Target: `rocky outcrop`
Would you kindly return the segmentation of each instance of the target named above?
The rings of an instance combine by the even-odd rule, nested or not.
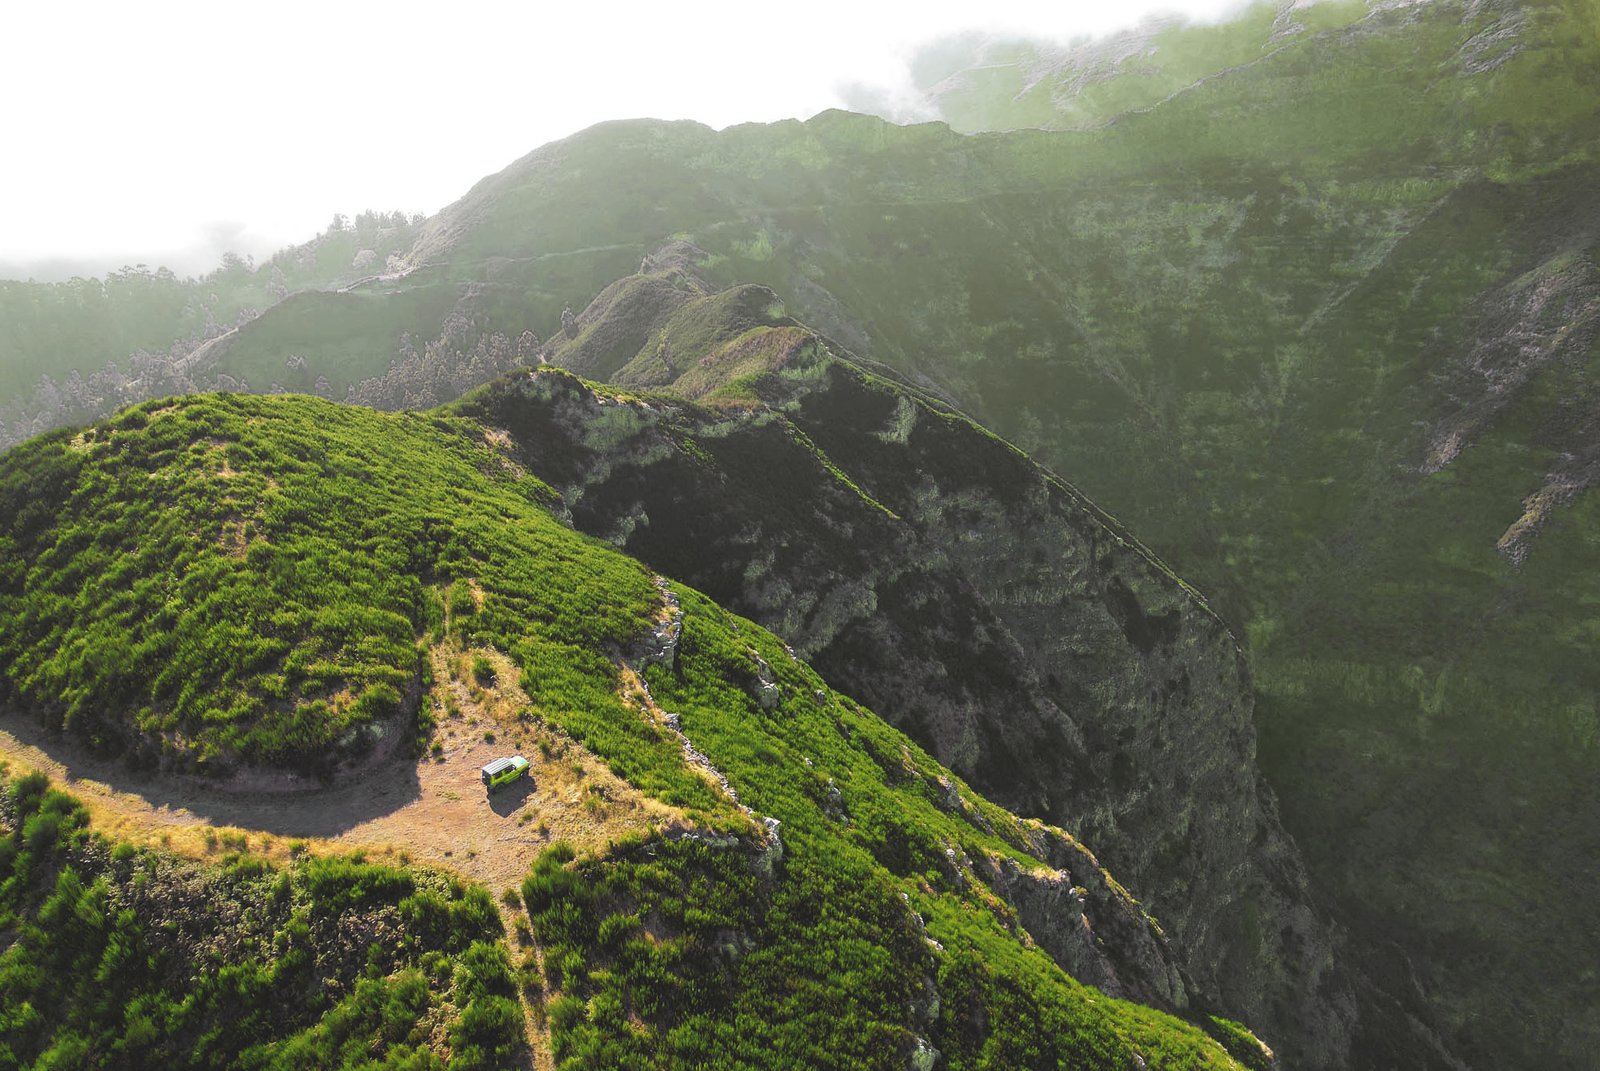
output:
[[[1522,562],[1551,513],[1600,480],[1600,417],[1588,364],[1600,327],[1600,269],[1590,254],[1576,251],[1600,229],[1600,221],[1590,221],[1588,232],[1570,236],[1571,247],[1546,259],[1482,297],[1471,311],[1464,349],[1445,362],[1441,411],[1428,427],[1426,453],[1420,471],[1430,475],[1450,465],[1467,446],[1480,439],[1518,405],[1539,394],[1537,421],[1530,436],[1532,444],[1552,451],[1555,460],[1540,486],[1523,497],[1521,514],[1509,524],[1495,545],[1511,562]]]
[[[992,889],[1017,911],[1018,918],[1035,942],[1080,982],[1096,986],[1111,996],[1136,1001],[1175,1012],[1189,1011],[1196,998],[1165,933],[1142,910],[1140,906],[1102,867],[1087,849],[1059,829],[1040,826],[1033,831],[1034,854],[1051,862],[1048,869],[1026,869],[1011,858],[987,858],[978,863]]]
[[[1018,652],[1035,708],[1059,712],[1083,741],[1075,762],[1056,752],[1056,774],[1007,784],[993,762],[983,784],[1029,811],[1075,829],[1164,922],[1201,988],[1242,1013],[1296,1065],[1339,1064],[1355,1011],[1348,985],[1331,965],[1336,941],[1312,907],[1309,884],[1255,763],[1251,681],[1243,657],[1228,630],[1196,594],[1072,488],[963,419],[840,364],[830,367],[817,385],[781,400],[814,443],[836,460],[848,458],[850,476],[916,530],[923,545],[961,579]],[[1269,1005],[1293,1005],[1292,1025]],[[881,709],[893,707],[887,696],[872,696]]]
[[[519,375],[469,400],[467,412],[511,434],[516,460],[561,490],[573,522],[778,632],[835,685],[881,712],[982,792],[1016,810],[1073,830],[1158,918],[1195,993],[1224,1013],[1249,1022],[1294,1067],[1340,1067],[1348,1050],[1355,1011],[1349,982],[1337,966],[1338,939],[1315,909],[1299,859],[1255,767],[1250,674],[1230,633],[1199,596],[1072,488],[947,407],[835,356],[819,341],[752,387],[762,404],[715,410],[689,404],[612,398],[554,369]],[[1120,906],[1085,851],[1062,841],[1047,873],[999,870],[986,877],[1039,943],[1083,980],[1181,1008],[1187,983],[1138,950],[1140,909]],[[1109,944],[1124,950],[1114,966],[1099,953]]]

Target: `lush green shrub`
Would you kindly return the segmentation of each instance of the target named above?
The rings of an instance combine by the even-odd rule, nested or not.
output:
[[[97,741],[124,740],[137,755],[179,757],[207,766],[253,761],[323,769],[366,749],[423,673],[415,637],[441,625],[434,585],[448,580],[448,609],[462,636],[510,650],[515,640],[591,651],[624,642],[641,628],[655,594],[643,569],[572,533],[541,508],[548,489],[492,463],[475,424],[385,415],[310,399],[225,395],[153,404],[79,447],[56,437],[36,440],[7,455],[5,482],[39,476],[35,505],[0,514],[0,666],[6,688],[69,729]],[[604,660],[587,659],[564,679],[584,693],[611,691],[616,673]],[[493,677],[487,662],[473,666],[481,680]]]
[[[309,859],[286,871],[238,854],[219,866],[201,866],[124,844],[108,845],[89,832],[84,809],[37,774],[13,780],[0,795],[0,868],[0,927],[10,938],[0,957],[0,1066],[318,1069],[345,1066],[440,1070],[445,1065],[430,1024],[449,1009],[450,1055],[467,1067],[501,1067],[521,1050],[522,1017],[493,899],[483,887],[465,888],[425,871],[388,868],[346,859]],[[362,957],[347,956],[341,936],[390,928],[426,899],[430,923],[391,941],[371,941]],[[437,969],[452,952],[460,956],[457,970]]]

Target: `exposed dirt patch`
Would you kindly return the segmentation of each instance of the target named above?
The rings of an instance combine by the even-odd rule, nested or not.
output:
[[[508,659],[494,651],[454,652],[441,647],[432,652],[436,684],[427,697],[440,721],[433,752],[419,760],[396,758],[346,783],[294,792],[236,791],[191,777],[132,773],[119,760],[93,754],[73,741],[46,733],[26,717],[0,716],[0,756],[15,773],[37,768],[82,800],[105,835],[147,845],[159,845],[199,860],[228,850],[246,850],[282,861],[299,852],[335,853],[363,850],[372,858],[424,862],[484,883],[497,893],[520,884],[536,854],[553,839],[566,839],[580,850],[597,849],[630,832],[684,823],[681,812],[649,798],[611,773],[604,763],[558,731],[517,717],[529,705]],[[530,776],[490,793],[482,785],[478,770],[490,760],[508,754],[522,754],[531,761]],[[482,686],[469,675],[475,657],[487,658],[496,668],[495,678]]]
[[[494,649],[461,649],[446,642],[429,651],[434,685],[419,697],[438,723],[424,757],[406,758],[396,729],[359,771],[330,786],[287,772],[247,771],[224,784],[191,776],[136,772],[115,756],[101,755],[15,711],[0,711],[0,763],[13,775],[39,769],[89,808],[96,830],[113,839],[166,849],[198,861],[244,851],[286,864],[303,853],[340,854],[359,851],[375,861],[425,864],[458,873],[504,895],[505,943],[514,963],[530,955],[543,971],[540,951],[528,931],[517,891],[537,854],[553,840],[566,840],[580,852],[598,851],[629,833],[689,828],[682,811],[651,799],[612,773],[604,762],[563,733],[537,720],[512,660]],[[524,1011],[530,1069],[554,1068],[543,993],[520,991]],[[497,757],[521,754],[532,764],[525,778],[490,792],[481,784],[480,768]],[[649,702],[643,682],[627,669],[626,694],[641,704]],[[471,596],[481,608],[483,589],[470,582]]]

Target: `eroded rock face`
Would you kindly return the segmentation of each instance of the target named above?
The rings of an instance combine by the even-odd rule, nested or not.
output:
[[[1186,1012],[1197,998],[1166,936],[1133,899],[1102,867],[1089,851],[1058,829],[1042,826],[1035,831],[1035,850],[1051,862],[1052,869],[1025,869],[1011,859],[985,860],[978,865],[986,871],[991,888],[1017,911],[1019,919],[1035,942],[1080,982],[1098,987],[1110,996],[1137,1001],[1175,1012]]]
[[[1063,842],[1052,861],[1059,874],[995,873],[992,880],[1038,942],[1082,980],[1181,1009],[1191,989],[1208,1005],[1249,1023],[1294,1067],[1337,1067],[1345,1062],[1356,1011],[1349,982],[1336,965],[1338,939],[1315,910],[1303,870],[1254,763],[1251,682],[1237,643],[1203,600],[1083,497],[1008,445],[926,397],[828,355],[792,365],[756,386],[763,403],[719,410],[609,398],[554,369],[520,376],[473,400],[470,413],[511,434],[516,460],[560,489],[574,522],[780,634],[833,683],[905,730],[987,796],[1077,834],[1162,923],[1182,970],[1168,970],[1108,887],[1095,894],[1101,871]],[[1109,944],[1119,948],[1115,964],[1096,951]]]
[[[1338,1065],[1348,1045],[1355,1004],[1347,983],[1332,966],[1335,939],[1313,910],[1308,881],[1255,763],[1251,681],[1237,643],[1203,600],[1083,497],[996,438],[925,403],[907,413],[904,398],[841,365],[828,370],[826,385],[788,399],[798,425],[861,485],[901,516],[964,582],[1020,656],[1016,690],[1033,696],[1033,708],[1065,718],[1082,742],[1069,764],[1064,750],[1049,751],[1056,773],[1023,767],[1010,775],[994,755],[950,755],[945,761],[1004,800],[1076,831],[1166,926],[1200,988],[1243,1012],[1297,1066]],[[1018,706],[984,707],[975,719],[1014,732]],[[871,696],[881,709],[895,708],[890,696]],[[1064,849],[1057,864],[1076,871]]]
[[[1523,562],[1551,514],[1600,480],[1600,417],[1588,368],[1589,355],[1600,332],[1600,269],[1591,255],[1569,251],[1544,259],[1537,266],[1480,298],[1471,312],[1470,346],[1444,362],[1442,405],[1427,429],[1426,454],[1419,468],[1430,475],[1453,463],[1465,447],[1480,439],[1542,383],[1546,392],[1530,441],[1555,452],[1555,462],[1540,485],[1523,498],[1522,509],[1497,541],[1497,549],[1514,563]]]

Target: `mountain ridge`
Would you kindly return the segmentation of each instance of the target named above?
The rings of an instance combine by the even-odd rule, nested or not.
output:
[[[776,631],[834,682],[898,724],[987,794],[1022,812],[1073,825],[1108,857],[1177,937],[1205,933],[1187,967],[1202,984],[1228,994],[1297,1066],[1340,1066],[1355,1016],[1349,980],[1323,979],[1314,964],[1340,942],[1321,921],[1267,788],[1254,775],[1248,671],[1235,641],[1201,596],[1078,492],[972,422],[912,389],[871,376],[785,316],[751,328],[743,309],[771,310],[771,291],[741,286],[716,294],[695,273],[692,250],[679,243],[603,291],[541,355],[553,363],[614,376],[619,387],[589,386],[547,366],[470,394],[453,408],[503,432],[518,462],[557,487],[574,525],[697,585]],[[681,366],[652,361],[670,333],[662,327],[685,309],[700,317],[699,348],[671,347]],[[1182,877],[1202,859],[1234,876],[1225,891]],[[1253,913],[1270,937],[1247,949],[1239,935]],[[721,359],[728,349],[761,355],[754,366]],[[618,296],[657,295],[672,311]],[[1294,1001],[1292,1016],[1267,1009]],[[704,324],[708,307],[724,319]]]
[[[1439,0],[1292,42],[1268,59],[1096,132],[957,135],[845,115],[725,132],[637,123],[599,129],[547,150],[474,202],[474,220],[442,214],[458,256],[434,243],[410,275],[371,286],[375,308],[437,298],[480,340],[560,333],[561,309],[582,306],[674,235],[694,240],[714,286],[763,285],[824,336],[948,398],[1079,485],[1199,587],[1244,642],[1253,668],[1260,763],[1320,893],[1348,932],[1359,969],[1436,1017],[1447,1048],[1481,1064],[1585,1066],[1595,997],[1587,887],[1596,818],[1593,634],[1593,496],[1586,493],[1592,437],[1592,262],[1597,9],[1593,3],[1455,3]],[[343,344],[335,333],[305,345],[306,364],[335,370]],[[377,366],[403,332],[397,312],[365,359]],[[470,382],[438,374],[420,406],[441,402]],[[434,347],[432,372],[466,365],[466,348]],[[1374,1036],[1369,1065],[1400,1063]],[[1391,1009],[1401,1035],[1408,1004]]]
[[[454,729],[449,690],[425,702],[364,699],[415,665],[425,687],[437,687],[427,645],[449,644],[459,697],[507,693],[500,731],[559,743],[534,766],[540,794],[562,783],[550,763],[583,764],[560,738],[586,749],[616,777],[683,816],[581,855],[550,839],[521,892],[533,947],[518,975],[548,1014],[554,1057],[584,1066],[688,1054],[731,1061],[722,1033],[759,1009],[789,1007],[788,988],[765,981],[774,969],[802,982],[808,995],[789,1014],[762,1013],[764,1050],[893,1067],[924,1047],[955,1063],[1002,1044],[1019,1067],[1071,1057],[1093,1066],[1122,1066],[1137,1052],[1233,1067],[1209,1030],[1237,1049],[1240,1036],[1216,1024],[1177,966],[1159,929],[1072,838],[989,805],[862,707],[836,694],[769,634],[555,521],[552,491],[503,454],[489,429],[455,416],[381,415],[304,396],[213,395],[151,402],[89,432],[36,439],[5,458],[6,492],[18,491],[20,474],[54,472],[59,491],[9,515],[0,614],[6,622],[9,703],[87,742],[118,751],[145,737],[145,754],[212,767],[304,766],[316,749],[375,747],[363,737],[399,704],[425,765],[436,761],[424,745]],[[1001,1021],[981,1030],[937,1011],[937,993],[992,1018],[997,985],[1057,1026],[1042,1049]],[[102,610],[60,618],[52,573],[115,559],[122,574],[82,592]],[[204,581],[162,612],[128,612],[162,591],[171,537],[188,549],[184,575]],[[231,654],[239,627],[260,619],[257,594],[274,606],[265,635],[286,645],[265,660]],[[570,806],[597,814],[625,812],[628,800],[575,769]],[[1196,1017],[1201,1026],[1093,995],[1060,971],[1068,963],[1107,989]],[[866,957],[857,971],[815,957],[819,931]],[[541,812],[527,795],[480,819],[509,830]],[[393,617],[405,639],[392,650],[348,628]],[[43,911],[24,871],[6,885],[8,910]],[[152,528],[145,488],[189,483]],[[47,846],[25,808],[8,829],[14,845]],[[47,1032],[6,1037],[32,1055],[72,1038]],[[667,1000],[666,963],[697,986],[682,1006]],[[712,916],[686,911],[675,882],[722,907]],[[72,627],[131,630],[126,640],[75,638]],[[48,703],[66,680],[68,698],[93,698],[98,712]],[[288,719],[266,699],[286,687],[295,698]],[[194,1060],[239,1058],[228,1045],[194,1051]],[[615,1002],[646,1024],[644,1033],[604,1009]],[[817,1009],[838,1005],[848,1014],[822,1030]],[[146,1042],[190,1044],[159,1026]],[[154,657],[168,669],[146,676],[139,660]],[[522,1014],[495,1004],[507,1030]],[[198,648],[160,648],[173,635]],[[456,754],[455,776],[477,783]],[[40,628],[65,640],[39,646]],[[190,696],[207,715],[189,721]],[[323,580],[296,587],[307,568]]]

